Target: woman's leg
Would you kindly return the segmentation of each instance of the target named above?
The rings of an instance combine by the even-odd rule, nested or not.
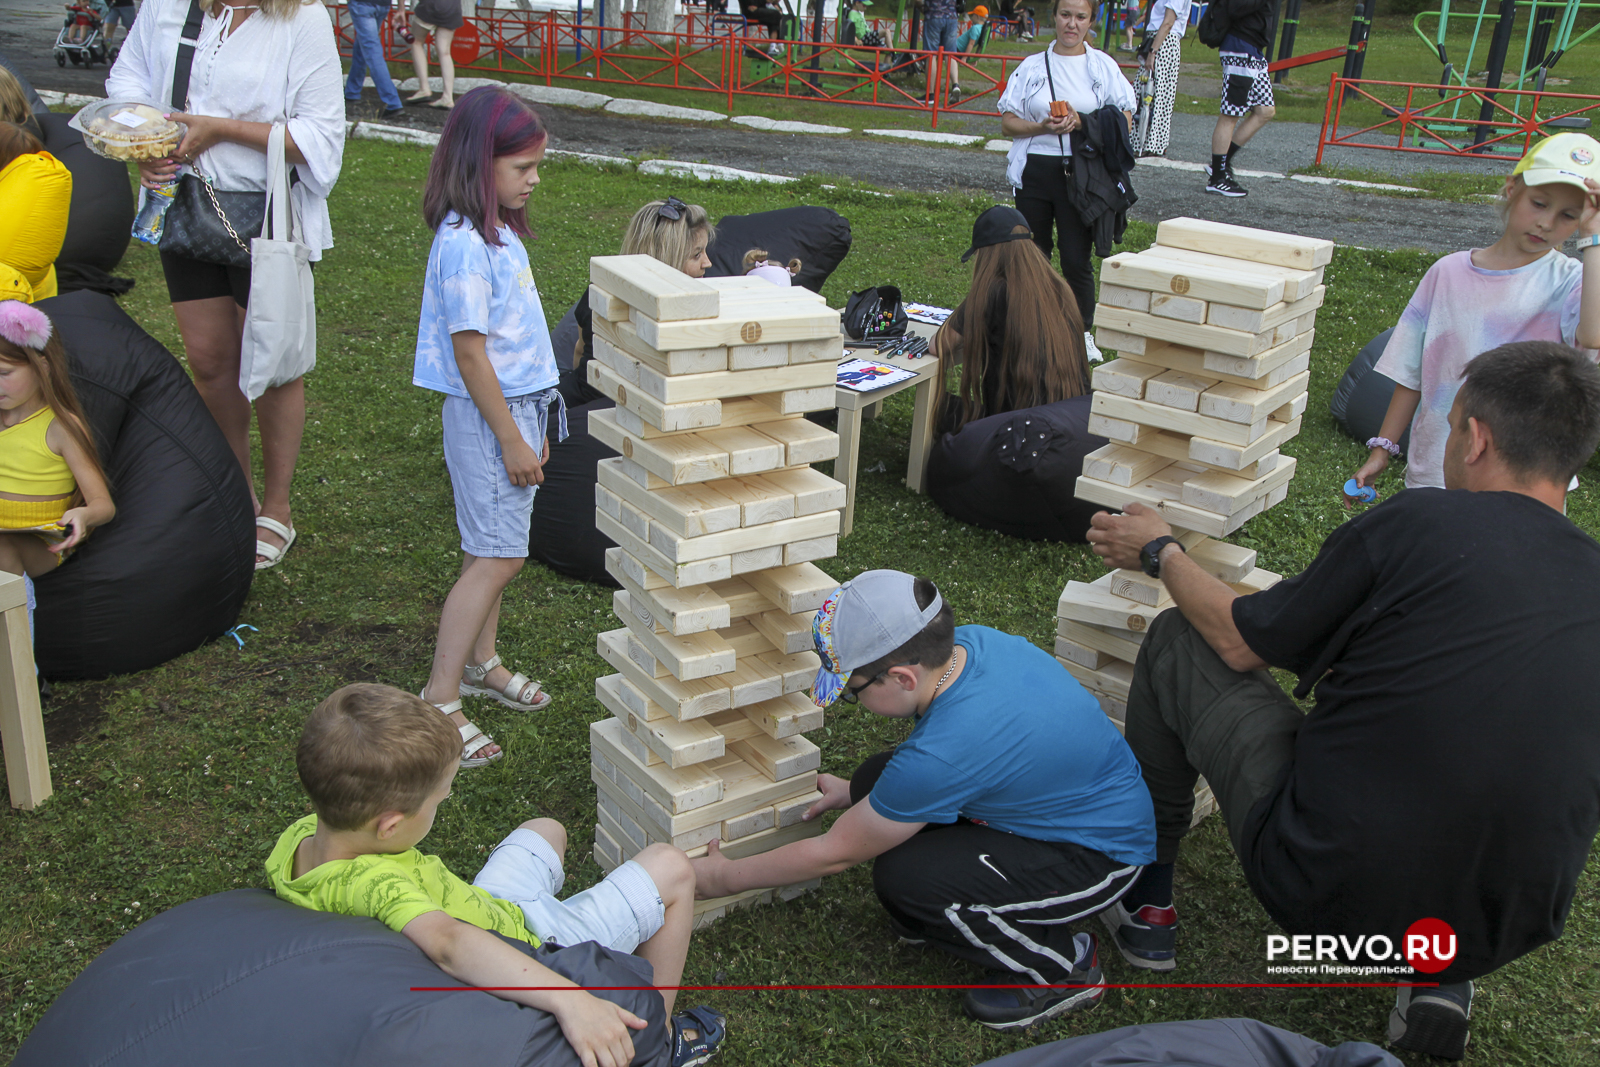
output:
[[[444,105],[453,104],[455,71],[452,52],[454,30],[438,28],[434,34],[442,80],[442,95],[439,102]]]
[[[12,574],[25,574],[32,578],[52,572],[60,563],[60,559],[36,534],[19,532],[2,532],[0,536],[0,571]]]
[[[1093,250],[1092,233],[1063,192],[1054,199],[1054,210],[1061,272],[1076,296],[1085,330],[1092,332],[1096,299],[1096,292],[1091,257]]]
[[[410,46],[413,64],[418,82],[418,90],[407,99],[414,102],[425,100],[432,95],[428,69],[426,34],[422,28],[413,24],[414,38]]]
[[[290,490],[301,444],[305,421],[305,400],[303,378],[266,390],[254,405],[262,446],[264,481],[259,513],[292,528]],[[277,542],[283,540],[264,528],[257,532],[262,539]]]
[[[249,439],[250,405],[238,384],[244,311],[230,295],[177,302],[172,305],[196,387],[236,456],[255,497],[251,472]]]

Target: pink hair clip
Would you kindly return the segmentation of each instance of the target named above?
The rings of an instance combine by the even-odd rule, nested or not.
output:
[[[39,350],[44,348],[52,335],[52,323],[46,315],[29,304],[15,300],[0,301],[0,336],[17,346]]]

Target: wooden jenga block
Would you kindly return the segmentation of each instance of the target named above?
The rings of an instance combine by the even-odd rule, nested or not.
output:
[[[1069,581],[1058,602],[1057,613],[1059,618],[1141,634],[1149,628],[1160,611],[1114,595],[1108,589],[1092,584]]]
[[[1188,279],[1196,285],[1200,278],[1219,278],[1225,275],[1244,275],[1251,278],[1283,283],[1283,291],[1259,306],[1265,307],[1282,300],[1297,300],[1309,295],[1323,280],[1323,268],[1308,270],[1270,265],[1185,249],[1156,245],[1137,254],[1142,262],[1165,261],[1184,265]],[[1256,306],[1258,298],[1244,299],[1236,297],[1225,302],[1251,307]],[[1224,299],[1219,296],[1207,299]]]
[[[1145,399],[1150,403],[1189,412],[1197,411],[1202,394],[1218,384],[1218,379],[1199,377],[1178,371],[1167,370],[1146,381]]]
[[[823,410],[830,410],[836,407],[835,383],[792,388],[759,397],[765,402],[769,400],[772,407],[783,415],[800,414]]]
[[[671,375],[706,373],[726,370],[728,357],[726,347],[693,348],[666,353],[656,350],[639,338],[631,321],[608,322],[597,319],[594,324],[594,357],[613,367],[629,381],[636,382],[644,367],[658,374]]]
[[[1301,419],[1297,418],[1287,423],[1268,420],[1266,432],[1254,442],[1243,446],[1198,435],[1190,437],[1190,457],[1193,461],[1226,469],[1241,470],[1262,459],[1299,433]]]
[[[1107,329],[1101,326],[1097,320],[1095,334],[1096,346],[1108,351],[1114,351],[1124,356],[1136,356],[1142,353],[1145,347],[1145,338],[1141,335],[1120,330]]]
[[[820,767],[821,757],[819,748],[802,736],[794,736],[779,740],[762,734],[728,745],[729,750],[749,764],[760,769],[765,776],[774,781],[783,781],[808,771],[815,771]]]
[[[624,589],[613,593],[613,610],[641,645],[677,679],[687,681],[732,672],[737,655],[736,651],[713,630],[679,637],[656,629],[653,620],[634,607],[628,593]]]
[[[672,485],[709,481],[730,476],[730,458],[727,450],[695,433],[685,433],[646,440],[627,433],[618,426],[613,411],[592,411],[589,420],[589,431],[594,437]],[[746,432],[735,429],[704,432],[724,434]]]
[[[820,661],[814,650],[788,655],[776,652],[763,654],[758,658],[765,667],[777,673],[781,679],[783,693],[790,694],[810,690],[820,666]]]
[[[828,511],[810,515],[689,538],[681,537],[660,526],[653,526],[650,532],[652,545],[674,564],[718,558],[722,556],[837,534],[840,522],[838,511]]]
[[[774,486],[784,492],[792,494],[796,516],[814,514],[822,511],[842,508],[846,500],[846,490],[843,484],[809,467],[797,467],[792,469],[772,472],[762,475],[760,481]]]
[[[1084,473],[1090,477],[1117,485],[1128,486],[1162,469],[1171,463],[1173,459],[1131,446],[1110,444],[1088,454],[1084,461]]]
[[[775,828],[775,810],[771,805],[755,809],[733,818],[724,820],[721,825],[721,841],[733,841],[761,831]]]
[[[1117,358],[1102,363],[1094,367],[1092,373],[1092,384],[1095,391],[1102,391],[1134,399],[1143,399],[1147,381],[1161,373],[1163,368],[1127,358]]]
[[[700,431],[695,435],[714,447],[725,450],[729,458],[729,474],[736,476],[751,475],[787,466],[788,462],[785,458],[785,445],[749,426]]]
[[[595,517],[596,529],[651,570],[679,588],[712,582],[731,577],[734,572],[731,559],[728,555],[679,564],[671,560],[646,540],[640,539],[603,511],[597,510]]]
[[[592,314],[610,322],[626,320],[629,314],[629,308],[626,301],[595,284],[591,284],[588,289],[590,310]]]
[[[1110,588],[1113,594],[1159,610],[1172,605],[1172,599],[1161,580],[1135,570],[1119,569],[1108,572],[1111,581]]]
[[[1155,293],[1151,295],[1149,313],[1156,316],[1194,324],[1202,324],[1207,322],[1207,302],[1190,297],[1167,293]]]
[[[813,647],[812,630],[813,612],[785,613],[778,609],[773,609],[751,617],[752,624],[765,635],[776,650],[789,654],[807,651]]]
[[[1145,401],[1138,401],[1113,395],[1096,393],[1091,405],[1092,413],[1136,423],[1149,427],[1241,445],[1247,445],[1261,438],[1267,431],[1266,416],[1250,424],[1236,423]]]
[[[1166,341],[1180,345],[1241,356],[1257,355],[1272,347],[1272,332],[1248,333],[1207,325],[1190,323],[1101,305],[1096,311],[1097,332],[1102,321],[1107,329],[1152,340]]]
[[[1130,663],[1135,661],[1142,642],[1142,633],[1116,629],[1063,619],[1058,621],[1058,636],[1069,639],[1079,645],[1103,652],[1111,658]]]
[[[1314,341],[1314,331],[1297,335],[1281,343],[1276,343],[1266,351],[1251,357],[1242,357],[1225,353],[1210,351],[1204,352],[1203,361],[1207,373],[1222,373],[1235,375],[1250,380],[1259,379],[1299,356],[1308,353]]]
[[[1107,299],[1103,296],[1108,281],[1119,289],[1124,286],[1238,306],[1264,309],[1284,300],[1285,283],[1282,278],[1272,279],[1220,266],[1201,265],[1203,269],[1191,269],[1185,265],[1142,253],[1122,253],[1102,261],[1102,302],[1141,311],[1149,309]]]
[[[1224,582],[1237,582],[1256,569],[1257,551],[1207,538],[1198,544],[1187,549],[1190,559],[1203,569]]]
[[[1263,310],[1259,310],[1230,306],[1223,304],[1212,304],[1207,314],[1206,323],[1251,333],[1259,333],[1268,329],[1275,330],[1286,323],[1295,322],[1322,305],[1326,291],[1326,286],[1319,286],[1311,295],[1296,301],[1285,301]]]
[[[785,565],[796,565],[815,560],[828,558],[837,555],[837,533],[789,543],[784,546],[782,562]],[[838,515],[837,511],[828,514]]]
[[[1301,393],[1282,406],[1272,411],[1268,418],[1275,422],[1285,422],[1300,418],[1307,406],[1308,398],[1307,393]]]
[[[1269,389],[1306,370],[1309,365],[1309,342],[1304,350],[1264,373],[1261,377],[1253,379],[1231,374],[1206,366],[1205,353],[1200,350],[1154,341],[1140,357],[1140,362],[1150,368],[1153,376],[1164,369],[1212,379],[1253,389]],[[1120,395],[1130,395],[1118,390],[1109,390]]]
[[[753,428],[781,444],[785,448],[784,466],[796,466],[835,459],[839,450],[838,435],[801,417],[784,421],[758,424]]]
[[[672,405],[665,404],[626,381],[614,370],[597,358],[584,361],[588,383],[618,404],[619,426],[623,424],[622,413],[628,412],[638,419],[638,430],[629,430],[642,436],[651,436],[658,433],[673,433],[721,425],[721,400],[704,400]]]
[[[648,796],[670,812],[677,814],[713,804],[724,799],[724,781],[704,764],[678,769],[663,766],[645,767],[623,749],[617,739],[623,727],[614,717],[590,724],[591,749],[607,756],[619,774],[624,774]]]
[[[649,698],[621,674],[609,676],[615,680],[614,692],[621,705],[638,718],[648,722],[672,717],[670,712]]]
[[[1132,453],[1160,457],[1167,461],[1186,461],[1208,467],[1213,465],[1203,463],[1192,454],[1192,437],[1167,431],[1142,428],[1136,444],[1124,446]],[[1258,477],[1277,466],[1279,458],[1278,452],[1268,452],[1243,469],[1229,468],[1216,468],[1230,471],[1242,477]],[[1165,463],[1157,465],[1153,459],[1146,467],[1146,472],[1141,478],[1164,467]],[[1090,470],[1086,457],[1085,474],[1099,478],[1098,474]],[[1101,478],[1114,484],[1124,484],[1120,480],[1113,478]],[[1090,431],[1094,432],[1096,416],[1091,416]]]
[[[771,481],[764,474],[709,483],[711,487],[739,506],[739,526],[752,527],[796,517],[796,502],[793,495]]]
[[[669,321],[658,320],[646,314],[637,306],[633,307],[631,318],[640,338],[662,352],[678,349],[819,339],[839,334],[840,315],[823,304],[794,303],[788,304],[770,303],[748,304],[715,318]]]
[[[1111,661],[1103,668],[1095,670],[1058,657],[1058,661],[1086,688],[1093,692],[1106,694],[1126,703],[1132,679],[1132,665],[1118,661]]]
[[[774,804],[775,825],[780,828],[791,826],[804,821],[804,815],[811,805],[822,798],[822,793],[814,791]]]
[[[1137,446],[1145,435],[1157,432],[1156,430],[1138,423],[1122,419],[1115,419],[1091,412],[1087,425],[1088,430],[1091,434],[1106,437],[1113,442]]]
[[[618,845],[603,828],[597,825],[595,829],[595,841],[593,850],[594,858],[604,873],[608,874],[622,863],[624,858]]]
[[[1100,650],[1083,645],[1065,636],[1057,636],[1055,643],[1055,655],[1060,659],[1069,660],[1081,666],[1091,669],[1100,669],[1116,658]]]
[[[747,582],[785,612],[815,611],[840,584],[813,564],[807,563],[775,569],[746,577]]]
[[[628,640],[632,632],[625,628],[601,633],[597,639],[597,653],[648,699],[663,707],[680,720],[697,718],[732,708],[732,695],[728,686],[704,680],[683,681],[670,676],[658,677],[634,661],[628,654]]]
[[[1184,481],[1181,499],[1186,505],[1223,515],[1235,514],[1290,480],[1298,462],[1292,457],[1286,457],[1277,468],[1258,479],[1248,480],[1213,471],[1193,476]]]
[[[604,356],[597,350],[597,358],[602,358],[625,381],[633,383],[663,404],[672,405],[730,397],[761,396],[766,394],[825,387],[831,392],[836,383],[836,368],[828,363],[815,363],[752,371],[728,371],[669,375],[630,356],[609,353]],[[782,414],[794,413],[774,404]]]
[[[680,768],[722,756],[725,751],[725,740],[722,734],[704,720],[679,721],[670,717],[647,721],[632,713],[625,705],[619,692],[619,684],[628,684],[619,676],[606,676],[595,680],[595,694],[600,703],[622,723],[625,735],[635,737],[672,768]]]
[[[739,503],[718,492],[714,482],[674,487],[653,491],[646,490],[622,473],[620,457],[599,460],[596,466],[598,485],[649,516],[653,522],[680,536],[696,537],[738,528],[742,523]]]
[[[786,342],[773,344],[733,345],[728,346],[728,369],[736,371],[782,366],[789,363],[789,346]]]
[[[1252,424],[1269,415],[1305,392],[1309,382],[1309,372],[1303,372],[1270,389],[1258,390],[1222,382],[1207,390],[1199,401],[1199,410],[1201,414],[1243,424]]]
[[[821,727],[824,721],[824,712],[810,698],[799,692],[789,692],[775,698],[736,708],[769,738],[780,740],[799,735]]]
[[[590,279],[592,284],[618,296],[633,308],[642,310],[653,318],[662,321],[714,318],[720,314],[721,298],[717,290],[647,255],[593,256],[590,261]]]
[[[1099,294],[1099,302],[1115,307],[1149,313],[1152,293],[1146,289],[1124,287],[1126,286],[1102,281]],[[1110,265],[1111,259],[1103,262],[1103,270]]]
[[[1324,266],[1331,261],[1334,244],[1331,240],[1311,238],[1248,227],[1184,217],[1165,220],[1158,224],[1156,243],[1163,246],[1182,248],[1256,262],[1305,270]]]
[[[747,659],[775,650],[775,646],[767,636],[753,625],[753,620],[748,617],[735,620],[727,627],[716,632],[735,652],[738,658]]]

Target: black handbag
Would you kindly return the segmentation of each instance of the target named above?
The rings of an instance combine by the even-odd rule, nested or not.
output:
[[[203,262],[247,269],[251,263],[250,240],[263,231],[266,191],[217,191],[208,180],[190,165],[195,172],[182,177],[177,193],[165,215],[159,247],[160,251]],[[181,33],[172,86],[171,103],[176,111],[187,111],[188,86],[203,15],[199,0],[193,0]],[[291,172],[291,184],[298,182],[298,172]]]
[[[901,291],[895,286],[885,285],[862,290],[849,296],[842,322],[849,336],[857,340],[874,340],[904,336],[908,328],[908,318],[904,309]]]

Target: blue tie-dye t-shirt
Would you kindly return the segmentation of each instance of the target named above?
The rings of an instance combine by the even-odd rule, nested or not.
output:
[[[524,246],[516,234],[504,226],[497,232],[502,244],[492,248],[462,216],[452,213],[442,222],[435,235],[427,264],[418,333],[413,380],[414,385],[469,399],[456,359],[451,334],[471,330],[485,334],[487,355],[506,398],[538,392],[556,386],[559,375],[544,313]]]

